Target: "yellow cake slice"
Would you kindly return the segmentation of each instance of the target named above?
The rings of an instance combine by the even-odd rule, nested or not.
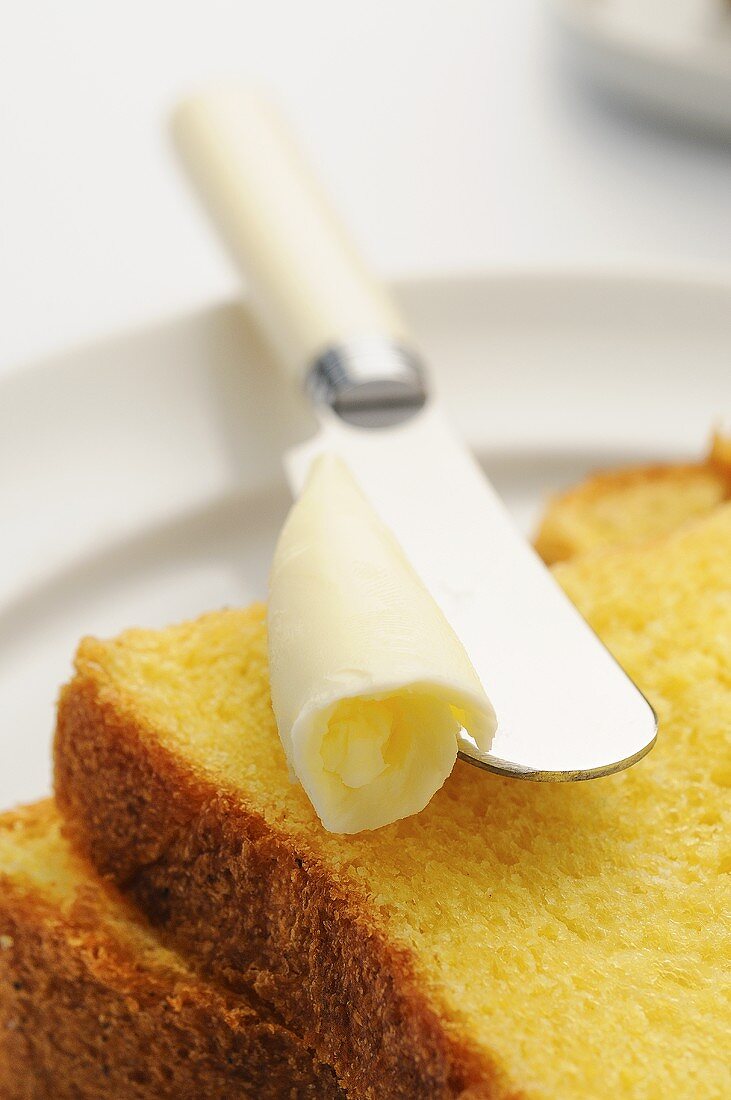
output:
[[[59,816],[52,801],[48,801],[0,815],[0,1097],[4,1100],[122,1100],[170,1098],[200,1100],[241,1097],[298,1100],[342,1097],[331,1071],[316,1063],[311,1052],[250,994],[228,992],[200,979],[177,953],[164,947],[145,922],[112,889],[103,887],[61,836]]]
[[[569,1100],[729,1096],[729,829],[731,761],[731,505],[724,505],[660,541],[597,551],[557,569],[558,579],[651,700],[661,718],[658,744],[648,757],[624,773],[576,785],[542,785],[495,777],[460,763],[423,813],[371,833],[340,837],[323,831],[302,789],[290,782],[270,708],[263,607],[217,613],[162,631],[132,630],[109,642],[85,639],[78,650],[75,676],[61,696],[55,753],[57,794],[76,843],[203,967],[228,981],[243,975],[334,1068],[354,1097],[528,1097]]]
[[[731,437],[715,434],[707,460],[695,464],[641,466],[597,473],[577,486],[554,496],[547,507],[536,536],[536,548],[547,563],[552,564],[599,547],[663,536],[675,530],[685,522],[707,514],[731,496]]]

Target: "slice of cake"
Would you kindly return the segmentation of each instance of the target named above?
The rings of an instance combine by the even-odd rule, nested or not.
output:
[[[324,832],[302,790],[290,781],[271,713],[262,607],[216,614],[163,631],[131,630],[112,642],[85,639],[77,656],[76,675],[61,697],[55,754],[58,797],[76,841],[176,942],[210,972],[230,981],[243,975],[334,1068],[354,1097],[538,1097],[565,1100],[731,1095],[728,1040],[731,667],[731,504],[652,544],[600,550],[557,569],[558,579],[658,709],[661,727],[656,748],[631,770],[588,783],[544,785],[495,777],[460,763],[423,813],[374,832],[341,837]]]
[[[577,486],[551,498],[536,535],[536,548],[549,565],[599,547],[663,536],[675,530],[684,522],[707,514],[731,496],[731,438],[715,435],[707,460],[695,464],[642,466],[598,473]]]
[[[250,995],[228,992],[200,980],[175,952],[164,947],[138,915],[110,888],[103,887],[61,837],[59,818],[53,803],[48,801],[0,816],[0,1096],[5,1100],[88,1100],[174,1097],[195,1100],[247,1097],[275,1100],[342,1096],[331,1071],[316,1062],[311,1052]]]

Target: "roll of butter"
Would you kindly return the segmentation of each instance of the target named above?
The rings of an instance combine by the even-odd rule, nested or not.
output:
[[[461,643],[392,535],[366,500],[344,463],[334,455],[323,455],[314,461],[305,488],[290,512],[279,539],[271,569],[268,614],[268,637],[272,702],[279,732],[292,773],[304,788],[326,829],[349,834],[379,827],[421,811],[444,782],[456,762],[458,729],[465,727],[481,748],[488,748],[496,727],[495,713]]]

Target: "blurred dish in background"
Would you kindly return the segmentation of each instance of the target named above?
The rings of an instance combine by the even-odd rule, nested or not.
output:
[[[572,63],[597,85],[654,114],[702,129],[731,133],[731,0],[622,0],[551,0]]]

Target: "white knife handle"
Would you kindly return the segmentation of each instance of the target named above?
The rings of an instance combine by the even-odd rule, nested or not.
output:
[[[381,380],[389,393],[420,392],[423,404],[424,391],[415,354],[408,350],[412,341],[400,316],[387,294],[369,275],[299,155],[275,109],[245,88],[212,89],[181,104],[174,118],[174,136],[183,158],[236,260],[249,281],[253,305],[266,334],[283,364],[299,382],[314,370],[321,389],[334,384],[373,393]]]

